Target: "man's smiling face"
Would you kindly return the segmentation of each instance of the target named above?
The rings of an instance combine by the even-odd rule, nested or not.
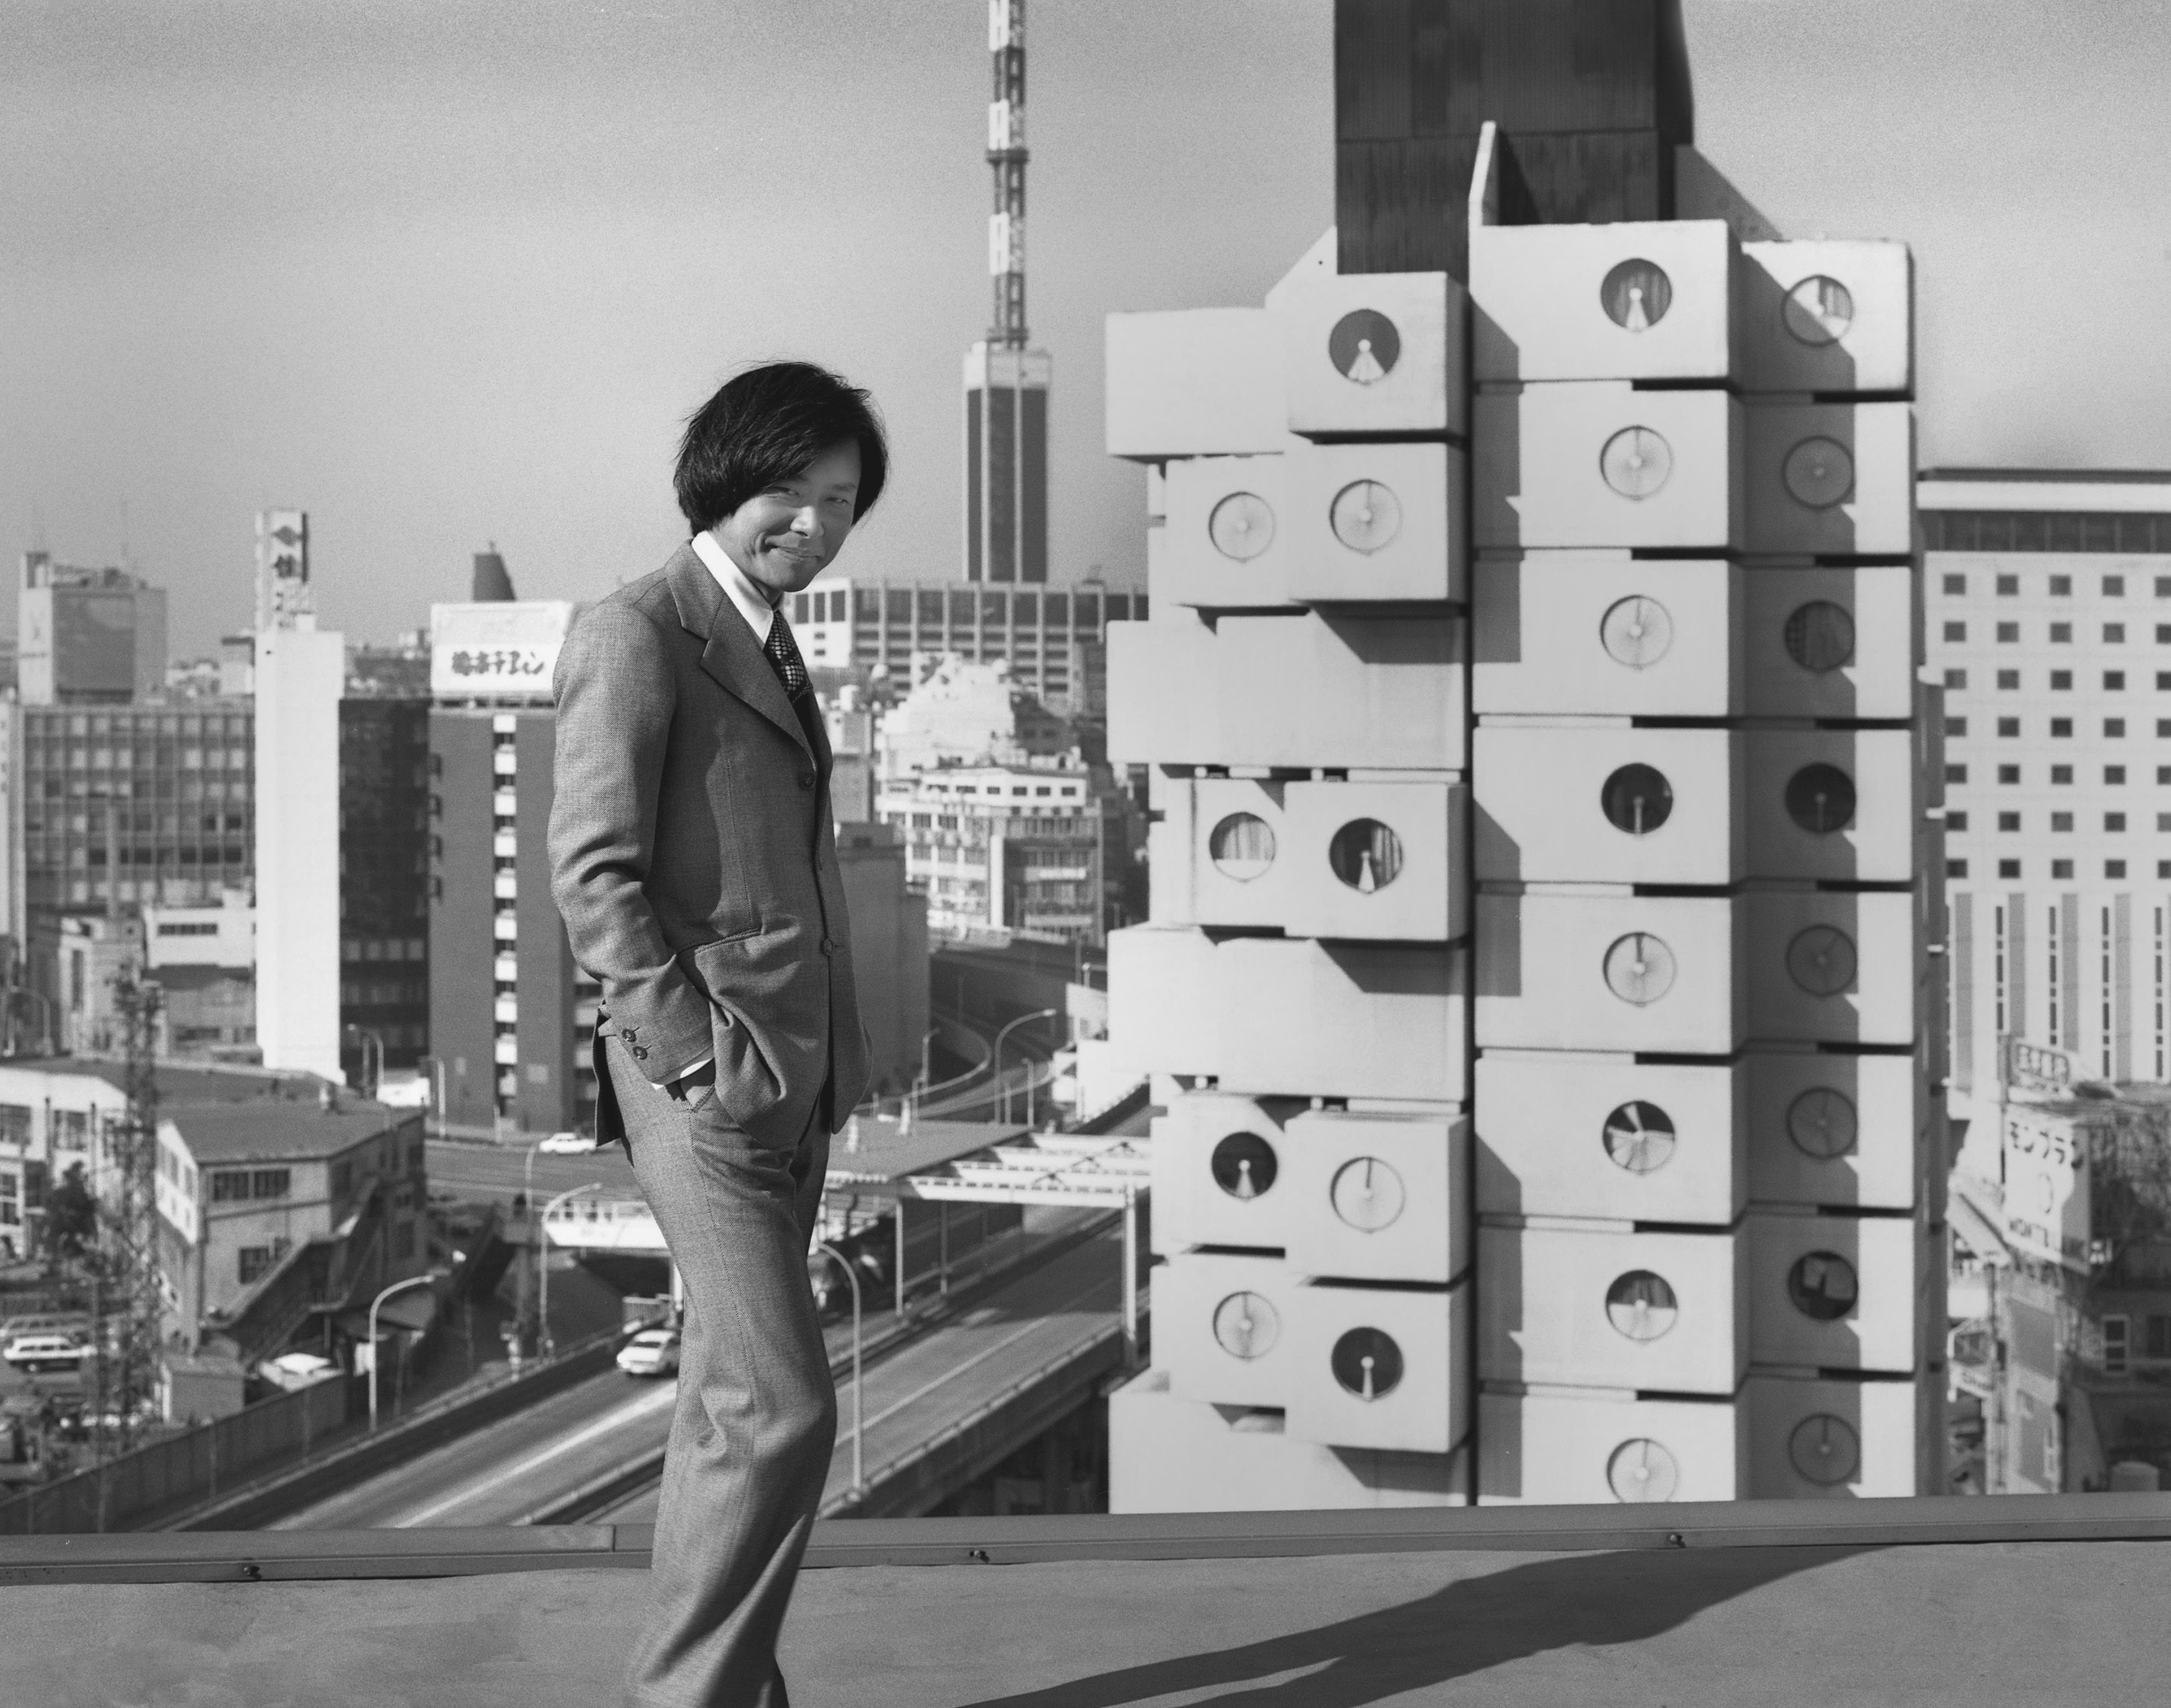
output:
[[[729,558],[775,602],[786,594],[804,590],[835,556],[853,527],[861,467],[861,451],[855,439],[845,439],[825,450],[796,474],[772,483],[715,525],[710,533]]]

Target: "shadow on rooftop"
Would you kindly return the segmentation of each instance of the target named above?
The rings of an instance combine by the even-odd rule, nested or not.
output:
[[[1671,1630],[1711,1607],[1790,1575],[1874,1550],[1842,1547],[1781,1547],[1582,1555],[1551,1558],[1464,1580],[1400,1606],[1274,1638],[1125,1668],[1028,1693],[982,1700],[969,1708],[1115,1708],[1177,1692],[1221,1689],[1256,1680],[1254,1688],[1214,1695],[1215,1708],[1354,1708],[1570,1646],[1600,1648],[1635,1642]]]

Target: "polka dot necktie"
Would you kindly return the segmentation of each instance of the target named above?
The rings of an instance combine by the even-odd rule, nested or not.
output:
[[[789,698],[795,702],[809,689],[809,677],[785,618],[780,611],[775,613],[764,651]]]

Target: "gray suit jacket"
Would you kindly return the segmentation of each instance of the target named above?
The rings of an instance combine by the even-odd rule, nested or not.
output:
[[[713,1051],[720,1107],[734,1123],[767,1143],[796,1143],[827,1086],[829,1128],[840,1127],[867,1088],[867,1050],[856,1004],[846,902],[838,868],[828,795],[829,748],[816,717],[810,739],[756,638],[689,544],[662,568],[603,599],[575,623],[557,664],[555,796],[549,838],[554,890],[577,962],[603,985],[605,1015],[597,1025],[598,1143],[620,1137],[603,1046],[607,1035],[621,1038],[651,1083],[667,1083]]]

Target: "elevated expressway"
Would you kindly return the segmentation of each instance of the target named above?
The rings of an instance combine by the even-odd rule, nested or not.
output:
[[[1143,1305],[1134,1286],[1138,1253],[1134,1216],[1118,1207],[1143,1196],[1144,1154],[1132,1134],[1026,1137],[984,1126],[929,1123],[914,1134],[878,1136],[836,1159],[830,1186],[929,1202],[1025,1202],[1032,1227],[989,1248],[998,1272],[932,1295],[924,1260],[920,1296],[902,1315],[873,1298],[863,1323],[861,1484],[855,1490],[850,1320],[827,1331],[839,1390],[839,1432],[823,1513],[903,1516],[926,1510],[1080,1405],[1129,1357]],[[613,1371],[587,1379],[526,1410],[277,1521],[279,1529],[402,1528],[572,1522],[604,1513],[651,1513],[676,1384],[635,1382]],[[568,1249],[661,1250],[645,1205],[623,1202],[584,1209],[571,1203],[545,1223],[552,1244]],[[924,1217],[914,1245],[927,1250]]]

